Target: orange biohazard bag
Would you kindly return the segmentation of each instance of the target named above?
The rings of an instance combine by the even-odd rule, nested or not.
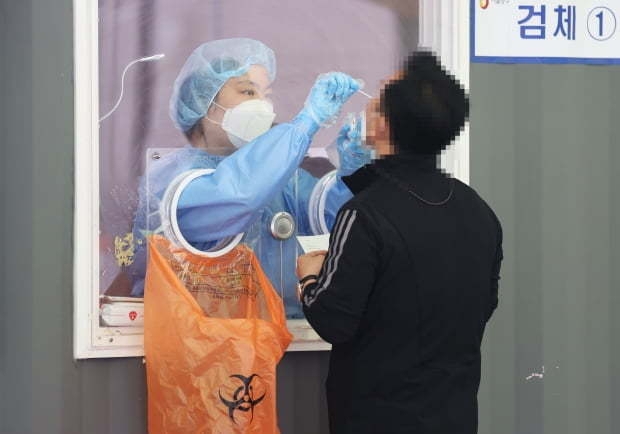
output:
[[[150,434],[246,433],[267,434],[278,433],[276,407],[276,366],[291,340],[288,330],[282,302],[262,270],[254,253],[247,246],[239,245],[223,256],[212,258],[199,256],[177,247],[162,236],[154,235],[149,238],[149,255],[145,287],[144,340],[148,390],[148,426]]]

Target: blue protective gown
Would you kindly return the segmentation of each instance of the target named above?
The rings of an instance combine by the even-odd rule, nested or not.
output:
[[[287,212],[294,216],[298,235],[312,235],[308,215],[308,201],[317,179],[299,167],[317,129],[315,122],[299,115],[293,122],[278,125],[227,157],[210,155],[203,150],[189,146],[172,152],[151,163],[140,187],[140,203],[134,226],[134,236],[142,240],[148,232],[156,232],[160,226],[159,215],[159,203],[169,183],[180,174],[195,169],[216,168],[214,173],[194,179],[182,192],[177,209],[177,217],[182,235],[195,247],[202,250],[212,247],[219,239],[242,232],[246,233],[242,241],[253,249],[267,275],[278,292],[283,295],[287,316],[291,318],[303,318],[302,309],[296,298],[296,258],[302,252],[294,236],[286,240],[275,239],[271,234],[270,227],[273,216],[279,212]],[[338,176],[338,181],[329,191],[325,211],[327,224],[330,228],[340,207],[352,195]],[[142,242],[131,271],[135,278],[132,295],[142,296],[146,243]]]

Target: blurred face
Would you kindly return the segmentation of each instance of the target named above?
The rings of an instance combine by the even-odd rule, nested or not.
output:
[[[377,97],[371,100],[366,109],[366,139],[369,145],[373,146],[378,157],[392,155],[396,152],[391,140],[390,134],[389,123],[387,119],[386,114],[381,112],[380,107],[380,98]],[[385,87],[390,81],[400,79],[402,72],[398,71],[386,80],[382,82],[381,94],[383,94]]]
[[[214,122],[210,121],[204,117],[201,121],[204,133],[203,141],[205,141],[204,146],[211,153],[218,155],[227,155],[237,150],[230,141],[227,135],[217,123],[221,123],[226,109],[230,109],[246,101],[254,99],[268,99],[272,93],[271,85],[267,71],[263,66],[254,65],[249,68],[247,73],[241,76],[229,79],[221,89],[215,99],[215,101],[221,108],[214,104],[211,105],[207,113],[207,117]]]
[[[390,150],[389,131],[386,118],[380,111],[379,107],[380,105],[379,98],[373,98],[366,107],[366,142],[375,149],[377,158],[379,157],[391,154]]]

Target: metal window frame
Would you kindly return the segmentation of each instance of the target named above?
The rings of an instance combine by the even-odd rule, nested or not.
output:
[[[99,99],[98,42],[98,0],[74,0],[74,42],[75,114],[74,241],[74,359],[120,357],[143,357],[143,336],[140,328],[111,328],[99,326],[99,246],[98,242],[99,220],[99,156],[98,103]],[[456,2],[449,0],[420,0],[420,45],[432,48],[441,55],[443,61],[468,88],[469,82],[469,8],[467,2]],[[464,182],[469,182],[469,134],[467,126],[454,145],[444,156],[444,167]],[[305,320],[290,320],[287,325],[296,338],[287,351],[315,351],[330,350],[330,345],[320,339]]]

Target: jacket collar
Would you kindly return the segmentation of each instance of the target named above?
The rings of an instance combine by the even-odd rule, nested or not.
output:
[[[439,173],[438,164],[438,156],[432,155],[410,154],[403,154],[393,155],[382,158],[364,166],[349,176],[343,177],[343,181],[354,195],[363,190],[373,183],[379,175],[378,172],[386,172],[406,182],[412,179],[416,174],[425,173],[430,174]]]

